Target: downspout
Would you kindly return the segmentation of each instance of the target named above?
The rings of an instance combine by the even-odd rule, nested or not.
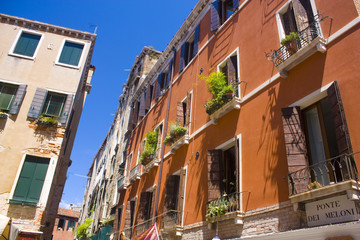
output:
[[[171,81],[169,83],[169,93],[168,100],[167,109],[164,127],[163,136],[162,140],[163,139],[165,138],[167,132],[168,122],[169,113],[171,97],[172,87],[172,82],[174,73],[174,69],[176,54],[176,49],[173,47],[172,51],[174,52],[173,57],[173,59],[171,63],[172,65],[171,77]],[[165,144],[163,141],[162,145],[161,156],[160,166],[159,175],[158,181],[156,194],[155,211],[154,223],[156,223],[157,220],[158,210],[159,197],[161,180],[163,165],[164,156],[165,152]]]

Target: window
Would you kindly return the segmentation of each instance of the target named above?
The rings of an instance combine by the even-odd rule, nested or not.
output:
[[[75,227],[76,222],[72,220],[68,220],[67,230],[69,231],[73,231]]]
[[[217,30],[219,26],[221,26],[235,11],[238,8],[239,4],[239,0],[213,0],[210,8],[211,10],[211,31]]]
[[[191,101],[191,93],[189,92],[188,91],[187,96],[182,102],[178,102],[177,106],[176,117],[176,122],[177,122],[188,128],[189,128],[190,124],[190,119]]]
[[[61,54],[59,58],[58,63],[60,63],[73,66],[78,66],[82,53],[84,46],[84,44],[77,43],[68,41],[65,41],[65,42],[62,49]]]
[[[235,92],[235,96],[239,97],[239,75],[238,70],[237,55],[238,54],[234,53],[219,65],[219,71],[223,73],[226,77],[227,81],[228,84],[232,84],[234,88]]]
[[[27,85],[23,84],[19,85],[9,84],[0,82],[0,111],[7,112],[11,114],[17,114],[18,112],[26,91]]]
[[[45,158],[27,155],[24,162],[13,196],[9,203],[27,203],[31,205],[35,205],[38,203],[41,193],[47,171],[50,159],[49,158]]]
[[[137,224],[139,224],[145,221],[150,219],[152,215],[152,206],[153,192],[142,192],[140,196],[139,209],[138,211]]]
[[[48,91],[45,89],[38,88],[36,91],[28,113],[28,117],[33,118],[38,118],[41,114],[47,116],[53,117],[57,119],[62,123],[66,123],[70,112],[73,99],[73,94],[62,94]]]
[[[64,230],[65,226],[65,220],[63,219],[59,219],[58,224],[57,228],[58,226],[58,230]]]
[[[36,34],[23,31],[21,31],[20,35],[16,43],[16,44],[11,52],[12,54],[24,56],[26,57],[33,58],[38,47],[40,39],[41,39],[41,34]]]
[[[193,58],[198,52],[199,42],[199,37],[200,25],[198,25],[195,30],[195,33],[182,45],[181,50],[180,64],[179,71],[180,72],[188,65]]]

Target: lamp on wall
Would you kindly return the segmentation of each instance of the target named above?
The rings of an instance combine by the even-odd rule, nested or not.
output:
[[[212,240],[221,240],[219,236],[218,235],[218,221],[216,221],[216,234],[213,238]]]

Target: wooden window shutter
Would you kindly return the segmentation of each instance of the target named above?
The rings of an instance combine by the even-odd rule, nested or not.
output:
[[[173,63],[174,59],[173,58],[170,62],[168,69],[168,73],[165,86],[167,88],[169,87],[169,83],[170,83],[172,79],[171,75],[172,77],[172,71]]]
[[[140,196],[139,208],[138,212],[137,223],[138,225],[148,219],[147,218],[149,214],[149,206],[148,208],[151,199],[150,198],[151,193],[149,192],[142,192]]]
[[[126,206],[125,217],[124,228],[130,228],[131,226],[131,201],[128,201]]]
[[[287,10],[282,16],[284,24],[284,31],[286,35],[290,34],[290,32],[297,32],[297,27],[292,4],[290,4]]]
[[[234,11],[238,8],[239,4],[239,0],[233,0],[233,7]]]
[[[145,105],[145,110],[149,110],[151,106],[151,87],[150,84],[146,90],[146,94]]]
[[[184,200],[185,194],[185,188],[186,172],[186,168],[182,168],[180,172],[180,178],[178,200],[178,205],[177,209],[180,211],[184,210],[183,209],[185,198]],[[183,214],[178,214],[178,218],[177,225],[181,225],[182,215]]]
[[[130,114],[128,122],[128,131],[132,131],[133,129],[133,121],[134,111],[134,107],[132,106],[130,109]],[[132,104],[134,105],[135,103]]]
[[[145,107],[146,95],[146,91],[144,91],[140,98],[139,113],[139,118],[141,118],[145,116]]]
[[[26,84],[23,84],[19,85],[15,95],[15,97],[11,107],[9,111],[10,114],[17,114],[21,105],[26,92],[27,86]]]
[[[67,120],[69,115],[70,115],[71,108],[74,96],[74,94],[68,94],[63,108],[61,116],[60,121],[62,124],[65,124]]]
[[[47,94],[47,90],[39,88],[37,88],[28,113],[28,117],[33,118],[38,118],[40,115],[42,110],[43,104],[45,100]]]
[[[190,131],[189,126],[191,119],[190,120],[191,104],[191,96],[192,96],[190,92],[187,93],[186,106],[186,122],[187,132],[189,132]]]
[[[176,210],[177,208],[178,195],[179,187],[179,179],[180,177],[176,175],[172,175],[167,177],[166,183],[165,196],[164,209],[163,211],[164,213],[171,210]]]
[[[160,96],[161,90],[161,80],[162,74],[159,74],[157,80],[156,88],[155,93],[155,99],[156,99]]]
[[[303,125],[301,121],[301,113],[299,107],[290,107],[281,109],[282,113],[283,126],[286,152],[287,156],[288,170],[288,174],[308,167],[307,151],[305,135]],[[299,182],[297,178],[297,181],[292,183],[292,189],[290,190],[294,195],[299,189],[301,193],[307,189],[301,189],[308,185],[310,179],[303,179]]]
[[[180,62],[179,68],[179,72],[183,72],[181,71],[183,70],[185,66],[185,62],[186,56],[185,56],[187,51],[186,50],[186,42],[182,45],[181,49]]]
[[[195,32],[194,39],[194,43],[193,56],[194,56],[198,53],[199,43],[199,38],[200,28],[200,24],[196,27]]]
[[[331,112],[334,122],[335,131],[339,154],[352,153],[353,151],[349,132],[344,109],[337,80],[327,89],[328,98],[330,106]]]
[[[308,15],[307,14],[306,7],[304,4],[305,1],[303,0],[292,0],[293,8],[296,21],[296,24],[298,31],[301,31],[307,27],[308,27],[309,23]]]
[[[239,144],[239,140],[240,139],[236,138],[235,142],[235,146],[236,152],[235,150],[236,155],[235,157],[236,163],[235,161],[236,171],[235,169],[236,173],[236,192],[240,191],[239,190],[239,183],[240,181],[239,176],[241,179],[242,175],[241,168],[242,166],[239,165],[240,161],[239,163],[240,146]],[[241,198],[241,195],[240,196]]]
[[[134,111],[133,124],[134,128],[137,124],[139,115],[139,109],[140,103],[137,99],[137,101],[135,101]]]
[[[150,198],[151,203],[150,201],[150,206],[149,219],[153,218],[154,212],[155,205],[154,207],[155,201],[155,197],[154,197],[156,192],[156,188],[151,192],[150,193],[151,195],[150,196],[151,200]]]
[[[208,150],[207,156],[208,170],[208,201],[210,201],[218,198],[221,197],[221,192],[222,168],[222,150]]]
[[[211,11],[211,26],[210,24],[211,31],[217,30],[220,24],[219,7],[219,0],[213,0],[210,7]]]
[[[237,72],[236,59],[233,58],[237,56],[232,56],[234,57],[230,57],[227,61],[227,70],[228,84],[232,84],[234,86],[234,90],[236,88],[237,76]]]
[[[177,104],[176,113],[176,122],[180,123],[184,123],[184,115],[183,104],[182,102],[178,102]]]

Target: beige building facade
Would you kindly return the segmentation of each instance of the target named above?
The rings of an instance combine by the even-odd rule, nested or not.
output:
[[[70,29],[7,15],[0,13],[0,32],[2,37],[0,45],[0,158],[2,169],[0,185],[0,214],[5,215],[12,218],[14,223],[20,228],[20,235],[33,239],[50,239],[57,210],[65,182],[67,169],[71,164],[70,156],[73,143],[86,95],[91,89],[90,82],[95,68],[90,63],[96,38],[95,34]]]

